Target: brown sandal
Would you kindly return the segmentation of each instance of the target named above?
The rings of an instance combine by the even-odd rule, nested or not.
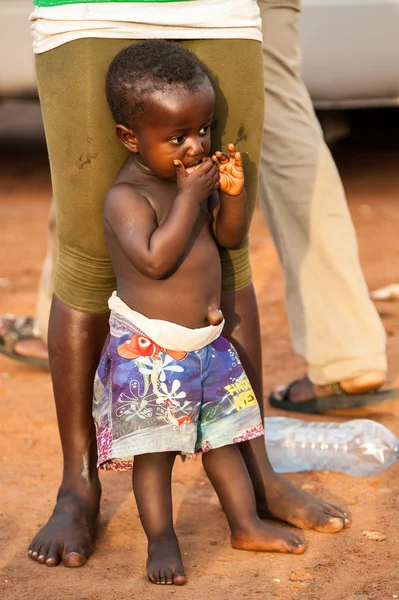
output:
[[[49,360],[45,358],[32,356],[25,356],[15,351],[15,347],[18,342],[23,340],[38,339],[34,332],[34,322],[31,317],[21,316],[16,318],[4,335],[0,336],[0,353],[8,357],[9,358],[30,366],[37,367],[42,369],[49,370]]]
[[[394,389],[382,389],[361,394],[347,394],[339,382],[331,384],[334,393],[330,395],[319,397],[314,397],[305,401],[293,402],[290,397],[290,393],[293,386],[302,380],[297,379],[293,381],[278,395],[273,391],[269,396],[269,402],[272,407],[290,412],[317,414],[321,414],[335,410],[341,410],[357,408],[362,408],[398,399],[398,391]]]

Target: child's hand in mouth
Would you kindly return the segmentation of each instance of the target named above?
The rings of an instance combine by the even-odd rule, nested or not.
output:
[[[194,165],[193,166],[185,167],[186,172],[189,174],[195,171],[196,170],[198,170],[204,160],[204,156],[201,160],[201,161]]]

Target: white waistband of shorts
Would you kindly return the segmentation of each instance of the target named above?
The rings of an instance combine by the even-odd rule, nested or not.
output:
[[[220,324],[215,326],[211,325],[201,328],[191,329],[172,322],[154,319],[149,319],[140,313],[129,308],[117,295],[116,290],[108,300],[108,305],[111,311],[125,318],[139,329],[153,341],[162,348],[170,350],[176,350],[188,352],[198,350],[211,343],[220,336],[224,325],[224,319]]]

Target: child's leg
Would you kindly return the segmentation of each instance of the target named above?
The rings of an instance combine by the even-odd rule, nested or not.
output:
[[[344,511],[328,503],[321,501],[295,486],[287,479],[273,471],[268,458],[263,437],[259,437],[247,442],[240,443],[239,448],[244,458],[255,492],[259,516],[281,520],[297,526],[302,529],[313,529],[325,533],[334,533],[350,526],[350,520]]]
[[[202,457],[204,468],[218,496],[228,521],[231,532],[231,543],[234,548],[245,550],[289,552],[299,554],[305,552],[305,545],[296,535],[278,528],[268,525],[261,521],[257,514],[255,496],[250,477],[243,458],[237,445],[229,445],[204,453]]]
[[[153,583],[183,585],[186,581],[178,542],[173,525],[171,479],[172,470],[176,454],[172,452],[139,455],[135,457],[133,471],[133,488],[140,516],[148,541],[148,550],[147,571],[149,580]]]

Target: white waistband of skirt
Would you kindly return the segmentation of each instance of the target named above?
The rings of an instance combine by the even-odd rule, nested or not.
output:
[[[215,326],[211,325],[201,328],[191,329],[172,322],[155,319],[149,319],[140,313],[131,309],[118,297],[115,291],[109,299],[108,303],[110,310],[126,319],[162,348],[170,350],[176,350],[188,352],[198,350],[211,343],[220,336],[224,325],[224,319],[220,324]]]
[[[51,7],[34,7],[30,18],[34,52],[39,54],[71,41],[83,38],[156,39],[248,39],[262,41],[262,35],[260,11],[256,0],[199,0],[195,1],[161,2],[87,2]]]

